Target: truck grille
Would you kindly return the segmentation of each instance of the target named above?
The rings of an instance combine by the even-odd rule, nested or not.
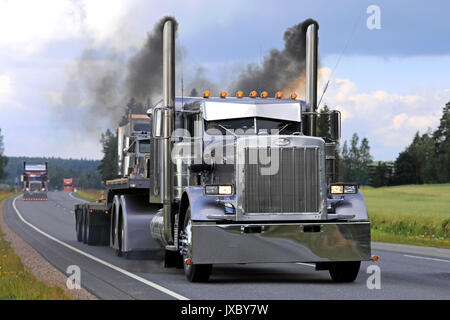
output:
[[[255,213],[310,213],[319,211],[320,186],[319,179],[319,147],[266,148],[262,149],[265,154],[269,155],[274,152],[279,152],[279,165],[277,166],[267,174],[269,165],[264,165],[264,161],[268,156],[261,159],[257,148],[248,147],[243,149],[245,154],[244,173],[243,204],[244,212],[248,214]]]

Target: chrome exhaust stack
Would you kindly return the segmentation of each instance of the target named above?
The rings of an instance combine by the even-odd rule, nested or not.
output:
[[[161,117],[154,117],[154,121],[159,121],[162,128],[160,138],[162,138],[161,163],[162,180],[163,220],[163,233],[166,244],[170,245],[174,244],[172,228],[173,180],[173,165],[171,159],[172,147],[171,136],[174,129],[175,105],[175,36],[176,22],[172,19],[168,19],[164,22],[163,29],[163,108]]]
[[[317,116],[315,113],[317,110],[317,82],[318,60],[318,26],[317,22],[311,22],[307,28],[306,33],[306,83],[305,98],[307,105],[307,111],[308,113],[306,127],[306,135],[315,136],[317,135],[316,120]]]

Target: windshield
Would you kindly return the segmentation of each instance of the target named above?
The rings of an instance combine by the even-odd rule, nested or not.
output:
[[[134,123],[133,127],[133,131],[138,132],[142,131],[149,132],[151,131],[150,121],[146,122],[138,122]]]
[[[139,152],[142,153],[150,153],[150,140],[140,140],[139,143]]]
[[[29,176],[31,177],[28,177],[28,181],[30,182],[34,181],[38,181],[39,182],[43,180],[41,176],[37,176],[33,177]]]
[[[42,186],[41,183],[40,183],[32,182],[34,183],[30,183],[29,186],[30,191],[40,191]]]
[[[241,135],[262,134],[276,134],[289,135],[301,131],[300,123],[291,121],[282,120],[265,118],[239,118],[237,119],[230,119],[211,121],[205,121],[205,129],[208,134],[215,135],[220,134],[224,135],[229,134]],[[256,124],[256,130],[254,129]]]

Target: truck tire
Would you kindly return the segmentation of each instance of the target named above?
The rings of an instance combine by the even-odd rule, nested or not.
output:
[[[81,241],[84,243],[86,243],[86,227],[87,209],[85,208],[83,208],[81,218]]]
[[[185,275],[187,279],[191,282],[204,282],[208,281],[212,271],[212,264],[196,264],[192,263],[188,265],[186,261],[191,259],[191,253],[189,248],[186,249],[183,255],[183,263]],[[191,237],[190,237],[192,221],[191,223],[191,210],[189,205],[187,210],[183,224],[183,232],[187,237],[190,242]]]
[[[361,261],[349,261],[347,262],[335,262],[330,264],[329,268],[329,272],[331,277],[333,281],[342,283],[345,282],[352,282],[356,279],[359,272]]]
[[[82,214],[80,209],[75,209],[77,210],[75,215],[76,223],[76,233],[77,241],[80,242],[82,241],[82,229],[81,224],[82,218]]]
[[[98,239],[97,232],[96,228],[92,225],[93,219],[92,215],[89,213],[87,213],[86,226],[86,244],[89,245],[95,245],[98,243]]]
[[[120,257],[126,257],[124,254],[123,250],[124,232],[124,228],[123,217],[121,213],[120,212],[117,231],[118,248],[116,251],[116,255]]]

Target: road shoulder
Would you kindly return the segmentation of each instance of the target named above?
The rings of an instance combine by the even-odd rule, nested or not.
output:
[[[48,285],[55,285],[61,288],[66,295],[74,299],[91,300],[97,300],[96,297],[84,289],[76,290],[69,290],[66,285],[67,276],[55,268],[36,251],[9,228],[4,219],[3,215],[5,207],[12,202],[13,196],[0,203],[0,229],[2,230],[5,240],[9,242],[16,255],[19,256],[26,270],[33,274],[38,280],[47,284]]]
[[[423,255],[435,257],[444,258],[450,259],[450,250],[446,249],[431,247],[419,246],[402,244],[398,244],[381,242],[372,242],[372,249],[378,250],[382,250],[398,252],[403,253]]]

